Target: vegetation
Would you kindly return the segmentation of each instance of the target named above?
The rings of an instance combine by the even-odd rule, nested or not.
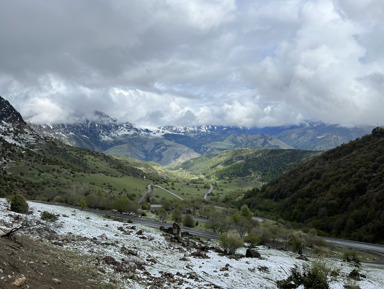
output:
[[[192,159],[170,168],[174,170],[185,171],[198,176],[202,176],[213,179],[235,179],[239,178],[254,182],[267,182],[289,170],[299,165],[300,163],[313,157],[318,152],[286,149],[285,150],[277,149],[266,149],[262,150],[256,149],[234,149],[197,158]]]
[[[226,254],[233,255],[234,255],[237,249],[243,247],[244,243],[244,242],[240,235],[237,231],[233,230],[231,230],[223,234],[221,234],[219,240],[220,240],[220,244],[223,248]]]
[[[16,195],[11,196],[7,199],[10,203],[10,210],[18,213],[22,213],[24,214],[28,213],[29,206],[24,196],[20,194],[16,194]]]
[[[195,226],[195,223],[192,215],[190,214],[186,214],[183,219],[183,222],[182,222],[184,226],[192,228]]]
[[[124,198],[119,198],[112,201],[112,209],[114,209],[121,213],[128,213],[137,214],[138,212],[138,204],[131,200],[126,197],[122,197]]]
[[[277,281],[277,287],[281,289],[296,288],[302,285],[307,289],[329,289],[328,278],[331,274],[334,275],[338,272],[330,270],[324,262],[315,261],[317,262],[313,262],[311,266],[303,265],[302,271],[297,268],[291,268],[291,275],[285,280]],[[292,288],[292,282],[296,286]]]
[[[58,218],[55,214],[47,212],[48,211],[43,211],[41,214],[41,219],[45,221],[54,222],[58,220]]]
[[[295,169],[259,188],[253,189],[246,193],[241,204],[247,204],[251,209],[277,218],[281,218],[294,223],[304,223],[308,226],[316,228],[319,232],[323,232],[335,236],[370,242],[384,242],[384,199],[382,195],[384,188],[384,129],[376,128],[371,134],[326,152]]]

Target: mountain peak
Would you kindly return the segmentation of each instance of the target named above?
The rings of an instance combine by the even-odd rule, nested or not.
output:
[[[22,125],[22,126],[26,125],[26,124],[20,113],[6,100],[0,96],[0,122],[4,122],[15,125]]]

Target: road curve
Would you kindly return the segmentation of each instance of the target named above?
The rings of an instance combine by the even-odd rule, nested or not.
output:
[[[210,195],[212,192],[214,188],[212,184],[210,184],[210,188],[207,192],[207,193],[204,194],[203,199],[204,200],[208,200],[210,199]]]
[[[379,253],[384,254],[384,246],[382,245],[368,243],[360,242],[355,241],[338,239],[334,238],[324,237],[323,239],[327,242],[334,245],[346,248],[356,249],[364,251]]]
[[[168,190],[158,185],[153,185],[156,187],[172,195],[180,200],[184,200],[183,198]]]
[[[150,183],[147,187],[146,191],[143,193],[139,201],[138,200],[139,205],[144,199],[145,198],[150,194],[152,193],[152,187]]]

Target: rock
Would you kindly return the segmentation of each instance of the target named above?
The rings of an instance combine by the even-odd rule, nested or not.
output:
[[[300,256],[295,259],[297,259],[306,261],[310,261],[309,260],[306,256],[302,255],[300,255]]]
[[[225,267],[221,268],[220,271],[229,271],[229,269],[230,265],[228,264],[226,264]]]
[[[62,281],[56,278],[52,278],[52,281],[56,284],[61,284],[62,282]]]
[[[249,258],[261,258],[261,257],[260,253],[253,249],[247,249],[246,253],[246,257]]]
[[[354,280],[359,281],[363,278],[366,278],[366,276],[362,274],[359,274],[361,273],[357,271],[359,270],[353,269],[348,276]]]
[[[120,250],[121,253],[128,256],[136,256],[138,255],[137,251],[135,251],[131,249],[129,249],[124,246],[122,246]]]
[[[102,234],[102,235],[98,237],[105,241],[109,239],[107,238],[106,234]]]
[[[180,225],[175,222],[174,222],[172,226],[172,234],[179,237],[180,239],[181,237],[181,230]]]
[[[143,235],[143,231],[141,230],[140,230],[136,232],[136,235]]]
[[[21,276],[23,277],[18,278],[13,282],[10,284],[16,287],[20,287],[25,284],[26,280],[27,280],[25,276]]]
[[[0,229],[0,237],[6,234],[5,233],[5,232]]]
[[[205,259],[209,258],[206,254],[205,252],[199,250],[194,252],[190,255],[197,258]]]
[[[127,263],[133,263],[139,265],[145,265],[146,263],[143,259],[137,256],[128,256],[122,260],[124,261],[122,262]]]
[[[103,260],[106,264],[111,265],[116,265],[118,262],[115,260],[116,259],[110,256],[107,256],[103,258]]]
[[[114,268],[116,272],[130,273],[135,272],[136,268],[136,265],[132,263],[118,263]]]

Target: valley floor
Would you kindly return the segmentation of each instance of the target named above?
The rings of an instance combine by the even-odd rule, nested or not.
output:
[[[8,210],[8,205],[4,199],[0,199],[0,230],[6,232],[26,221],[34,226],[23,232],[50,249],[52,253],[57,249],[67,251],[77,257],[76,265],[78,271],[84,270],[84,278],[93,278],[101,282],[95,285],[85,279],[80,288],[132,288],[276,288],[276,281],[286,279],[290,274],[290,269],[296,266],[301,268],[303,264],[310,264],[315,258],[305,261],[297,259],[298,255],[293,253],[261,247],[257,249],[263,258],[230,258],[217,253],[218,241],[189,239],[189,247],[170,240],[170,236],[158,230],[135,224],[118,222],[86,212],[70,208],[29,202],[29,206],[33,213],[27,216],[17,214]],[[358,270],[367,277],[359,281],[353,281],[347,276],[354,268],[351,264],[335,260],[325,259],[326,265],[341,272],[335,280],[330,280],[330,287],[343,289],[346,284],[359,286],[364,289],[384,288],[384,268],[364,265]],[[10,268],[12,254],[5,254],[0,265],[0,284],[6,288],[12,288],[11,283],[22,275],[29,276],[31,269],[27,267],[21,267],[16,272]],[[41,221],[40,215],[44,210],[58,215],[59,219],[53,223]],[[52,282],[52,278],[41,279],[41,288]],[[43,262],[38,260],[39,256],[35,256],[33,260],[26,260],[27,265],[31,261],[31,265]],[[67,277],[60,276],[61,281],[65,278],[79,278],[68,273]],[[241,249],[236,253],[244,255],[246,249]],[[54,288],[67,288],[58,285]],[[32,285],[26,278],[26,284]]]

